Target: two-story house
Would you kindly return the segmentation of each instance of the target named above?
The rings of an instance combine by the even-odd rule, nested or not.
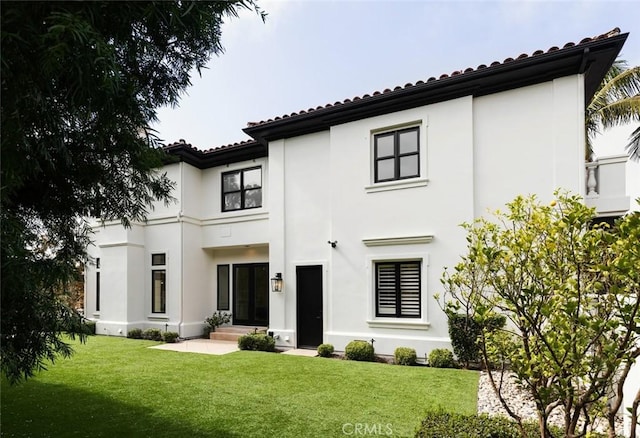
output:
[[[483,65],[255,123],[243,130],[254,140],[201,152],[183,141],[166,146],[166,152],[180,159],[162,168],[175,183],[175,205],[156,205],[146,221],[125,229],[117,222],[95,223],[95,245],[89,249],[97,264],[86,269],[85,315],[97,321],[97,333],[125,336],[129,329],[154,327],[178,332],[184,338],[201,336],[205,318],[217,310],[232,312],[234,325],[267,328],[276,338],[278,347],[313,347],[328,341],[341,351],[351,339],[374,339],[377,353],[390,354],[399,346],[414,347],[421,357],[434,348],[449,346],[446,318],[434,300],[444,267],[455,265],[466,247],[465,233],[458,225],[499,208],[519,194],[537,193],[542,200],[550,199],[556,187],[581,194],[604,216],[620,216],[630,207],[624,186],[624,161],[621,157],[585,165],[584,109],[628,37],[616,30],[604,35]]]

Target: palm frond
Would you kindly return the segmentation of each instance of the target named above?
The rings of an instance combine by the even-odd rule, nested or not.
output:
[[[631,159],[635,161],[640,161],[640,126],[635,129],[633,133],[630,135],[629,140],[630,140],[626,147],[626,149]]]
[[[586,137],[585,152],[587,159],[591,158],[594,137],[600,134],[602,129],[607,129],[614,126],[623,125],[636,121],[640,121],[640,65],[629,68],[627,62],[623,60],[616,60],[606,75],[585,111],[585,123]],[[631,157],[636,159],[640,159],[640,133],[637,128],[630,138],[630,142],[626,147]]]

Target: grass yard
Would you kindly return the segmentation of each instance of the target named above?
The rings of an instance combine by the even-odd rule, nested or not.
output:
[[[440,408],[452,412],[472,414],[476,411],[478,374],[471,371],[396,366],[256,352],[238,352],[220,356],[164,351],[147,348],[156,342],[97,336],[89,338],[85,345],[76,345],[76,354],[69,360],[60,360],[43,373],[23,384],[12,387],[2,380],[1,409],[1,436],[58,437],[321,437],[355,435],[375,435],[412,436],[427,410]]]

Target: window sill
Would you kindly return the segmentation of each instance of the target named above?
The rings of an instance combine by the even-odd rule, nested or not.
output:
[[[100,316],[100,312],[93,312],[92,315],[94,318],[98,318],[98,320]]]
[[[417,178],[413,179],[394,181],[373,184],[365,187],[365,191],[368,193],[373,193],[385,191],[404,189],[412,188],[423,187],[427,186],[429,181],[427,178]]]
[[[169,321],[170,319],[170,317],[168,315],[164,314],[150,314],[152,315],[147,315],[147,319],[152,320],[165,321]]]
[[[390,318],[387,320],[380,319],[368,320],[366,321],[369,327],[376,328],[393,328],[406,329],[421,330],[428,329],[431,324],[427,322],[420,320],[409,320],[394,318]]]

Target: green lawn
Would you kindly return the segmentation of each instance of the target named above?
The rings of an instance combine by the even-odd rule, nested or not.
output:
[[[361,432],[385,434],[392,429],[394,436],[412,436],[426,411],[438,408],[460,413],[475,414],[478,374],[470,371],[397,366],[256,352],[238,352],[220,356],[164,351],[146,348],[156,342],[99,336],[89,338],[85,345],[77,345],[73,359],[61,360],[26,383],[11,387],[3,379],[1,399],[1,436],[60,437],[66,436],[87,437],[321,437],[355,435],[357,424]]]

